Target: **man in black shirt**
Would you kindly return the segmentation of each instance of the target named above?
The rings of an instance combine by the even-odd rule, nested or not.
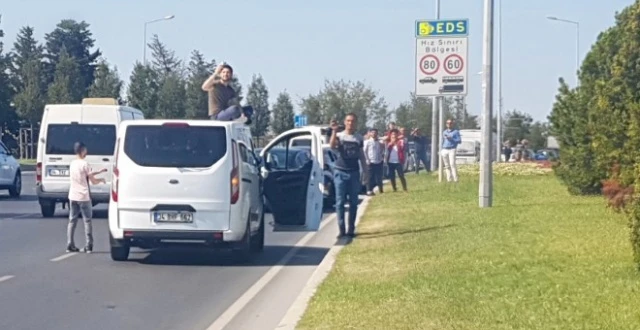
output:
[[[230,85],[232,80],[233,70],[231,66],[223,62],[217,66],[215,72],[202,84],[202,89],[208,92],[209,117],[213,120],[219,120],[228,121],[240,118],[243,114],[243,110],[240,105],[236,91]]]
[[[338,126],[336,121],[332,121],[331,126],[331,132],[330,145],[332,149],[336,150],[338,154],[338,158],[335,164],[334,177],[334,181],[336,197],[336,210],[339,229],[339,237],[346,235],[351,237],[355,237],[355,223],[359,198],[359,194],[362,184],[360,178],[360,168],[366,171],[367,167],[363,147],[363,137],[355,131],[357,120],[356,114],[350,113],[346,115],[344,122],[345,126],[345,131],[337,133]],[[345,206],[347,195],[349,199],[349,208],[348,231],[345,227]]]
[[[422,135],[419,128],[415,128],[411,134],[411,140],[414,142],[416,159],[415,170],[416,174],[420,173],[419,172],[420,164],[421,161],[423,163],[427,172],[431,171],[430,170],[430,163],[427,157],[427,149],[429,145],[429,140],[426,136]]]

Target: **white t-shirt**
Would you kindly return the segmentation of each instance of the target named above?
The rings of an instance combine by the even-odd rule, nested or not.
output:
[[[71,162],[70,167],[70,187],[68,197],[70,201],[90,201],[89,182],[88,176],[91,172],[90,166],[85,160],[81,159],[76,159]]]
[[[397,145],[394,145],[391,149],[389,153],[389,158],[388,162],[391,163],[398,164],[399,162],[398,149]]]

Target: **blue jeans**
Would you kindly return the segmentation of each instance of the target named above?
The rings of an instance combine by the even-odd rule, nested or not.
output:
[[[355,230],[355,223],[359,198],[359,193],[361,189],[360,174],[358,170],[354,171],[345,171],[336,169],[334,173],[334,181],[336,197],[336,206],[335,204],[340,235],[345,234],[346,231],[344,217],[345,219],[345,207],[347,195],[349,199],[349,205],[348,234],[353,234]]]
[[[227,121],[232,121],[241,117],[242,113],[242,109],[238,106],[233,105],[227,108],[218,112],[216,115],[212,115],[211,114],[210,119],[214,120]]]

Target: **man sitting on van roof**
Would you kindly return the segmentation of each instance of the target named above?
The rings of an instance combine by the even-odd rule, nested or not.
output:
[[[250,107],[241,108],[238,96],[235,90],[230,86],[232,79],[233,71],[232,67],[224,62],[221,62],[216,68],[214,72],[202,85],[202,89],[208,92],[208,97],[209,117],[213,120],[232,121],[237,119],[244,115],[246,118],[246,124],[250,124],[250,118],[252,110]]]

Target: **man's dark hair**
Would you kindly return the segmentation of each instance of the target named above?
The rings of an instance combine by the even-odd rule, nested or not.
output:
[[[394,125],[395,127],[396,123],[394,122],[390,122],[389,125]]]
[[[75,154],[79,154],[85,150],[86,148],[85,144],[82,142],[75,142],[74,145],[73,149]]]
[[[376,128],[372,128],[371,127],[370,132],[378,132],[378,129]]]
[[[390,134],[393,133],[399,134],[399,130],[395,128],[391,130],[390,129]]]
[[[351,112],[350,112],[345,115],[345,119],[350,116],[351,116],[355,119],[357,120],[357,115],[355,113]]]
[[[229,69],[231,72],[232,74],[233,72],[233,68],[229,65],[225,63],[224,66],[223,64],[221,70],[225,68]]]

